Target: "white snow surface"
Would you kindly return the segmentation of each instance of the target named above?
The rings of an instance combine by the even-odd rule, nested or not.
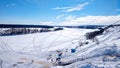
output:
[[[99,39],[99,44],[97,44],[91,40],[86,40],[85,35],[85,33],[93,31],[95,31],[95,29],[80,29],[68,28],[64,28],[64,30],[49,32],[38,33],[32,34],[19,35],[9,36],[1,36],[0,39],[0,66],[3,68],[120,68],[120,27],[113,27],[115,28],[110,28],[101,35],[97,36],[98,41]],[[62,65],[57,65],[56,58],[57,58],[57,54],[56,50],[59,50],[63,52],[61,59],[61,62],[64,64]],[[79,47],[77,48],[75,53],[71,53],[70,49],[77,47],[78,45]],[[81,42],[87,42],[85,41],[90,42],[87,44],[82,45],[84,46],[79,46],[79,44]],[[50,58],[49,60],[47,59]]]

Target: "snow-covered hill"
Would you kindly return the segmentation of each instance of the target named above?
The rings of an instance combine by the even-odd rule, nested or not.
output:
[[[4,68],[55,68],[59,67],[64,68],[62,67],[69,68],[96,68],[100,67],[111,68],[109,67],[115,68],[115,67],[119,68],[120,66],[120,27],[118,26],[116,27],[107,29],[102,35],[97,36],[97,37],[99,44],[97,44],[91,40],[86,40],[85,36],[83,35],[88,32],[95,31],[95,28],[94,30],[90,29],[71,29],[65,28],[64,30],[53,32],[40,33],[23,35],[9,36],[1,36],[0,39],[0,66],[2,66]],[[62,54],[60,57],[61,59],[56,61],[56,60],[59,56],[58,57],[59,53],[63,53]],[[71,49],[75,49],[76,50],[75,52],[71,52]]]

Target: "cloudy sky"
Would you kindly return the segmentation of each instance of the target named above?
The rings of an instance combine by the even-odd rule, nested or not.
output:
[[[120,0],[0,0],[0,24],[34,24],[39,25],[37,24],[51,25],[76,25],[93,24],[109,24],[114,22],[120,19]]]

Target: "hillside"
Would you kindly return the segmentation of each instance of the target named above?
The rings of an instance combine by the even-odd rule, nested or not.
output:
[[[22,35],[10,36],[1,36],[0,39],[0,58],[1,62],[0,65],[4,68],[51,68],[59,67],[64,68],[62,67],[69,68],[96,68],[101,67],[106,68],[115,67],[119,68],[120,66],[120,44],[120,28],[119,26],[115,26],[108,29],[101,35],[97,36],[97,41],[87,40],[86,41],[85,34],[85,33],[97,30],[95,29],[75,29],[65,28],[64,30],[52,32],[39,33]],[[62,56],[60,56],[60,64],[59,61],[56,61],[56,58],[58,58],[58,53],[61,52],[62,52]],[[71,49],[75,49],[74,53],[73,51],[72,53]],[[95,43],[98,42],[99,42],[99,44]]]

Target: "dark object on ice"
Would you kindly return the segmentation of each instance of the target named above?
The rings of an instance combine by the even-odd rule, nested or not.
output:
[[[61,57],[63,53],[62,52],[57,55],[60,57]]]
[[[56,61],[60,62],[61,58],[59,57],[55,59],[57,60]]]
[[[71,49],[71,53],[75,53],[76,51],[76,49]]]
[[[60,50],[55,51],[59,54],[58,55],[56,59],[57,66],[58,65],[62,64],[61,63],[61,59],[63,52]]]
[[[58,53],[58,58],[56,58],[56,61],[60,61],[63,53],[61,52]]]
[[[89,42],[85,42],[85,44],[89,44]]]
[[[57,64],[60,66],[64,66],[72,64],[74,62],[63,63],[65,62],[61,62]]]

